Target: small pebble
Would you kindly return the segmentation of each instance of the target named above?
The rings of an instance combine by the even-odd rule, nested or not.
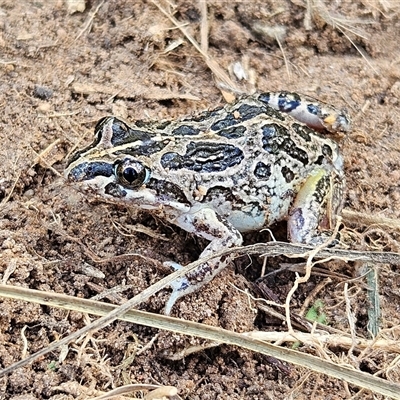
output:
[[[23,195],[24,195],[25,198],[30,198],[34,197],[35,193],[34,190],[30,189],[29,189],[25,191]]]
[[[38,104],[38,111],[43,112],[41,113],[45,113],[49,112],[52,106],[50,103],[45,102]]]
[[[42,100],[49,100],[53,95],[53,90],[49,88],[42,86],[36,85],[33,92],[33,95],[38,98]]]

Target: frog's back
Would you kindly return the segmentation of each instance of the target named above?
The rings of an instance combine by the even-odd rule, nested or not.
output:
[[[167,126],[161,125],[151,127],[154,132],[163,131],[162,137],[173,137],[160,154],[152,154],[153,176],[157,179],[167,181],[180,188],[191,206],[197,208],[203,206],[214,209],[218,214],[226,218],[240,231],[255,230],[287,217],[290,206],[303,181],[317,168],[321,167],[341,173],[341,159],[336,142],[318,133],[287,115],[280,113],[253,97],[211,112],[205,112],[195,119],[169,122]]]

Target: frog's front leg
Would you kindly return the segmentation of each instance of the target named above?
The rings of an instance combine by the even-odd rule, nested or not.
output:
[[[296,243],[301,243],[318,245],[327,240],[331,235],[336,222],[336,217],[341,211],[343,204],[342,200],[343,196],[344,177],[339,175],[334,171],[321,168],[316,170],[307,178],[298,192],[289,213],[288,222],[288,235],[291,242]]]
[[[199,259],[207,257],[229,247],[240,246],[242,243],[242,236],[238,230],[224,218],[219,215],[211,208],[205,207],[179,216],[172,222],[187,231],[193,233],[210,241],[209,244],[200,255]],[[225,268],[232,258],[231,256],[226,256],[205,262],[175,281],[171,285],[173,291],[166,305],[164,312],[168,315],[176,301],[181,297],[196,291],[204,285],[209,282],[221,271]]]

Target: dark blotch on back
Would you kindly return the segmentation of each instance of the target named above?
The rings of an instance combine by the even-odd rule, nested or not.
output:
[[[239,123],[239,119],[236,119],[233,114],[228,114],[225,118],[216,122],[212,125],[211,126],[211,130],[216,131],[218,131],[229,127],[238,123]]]
[[[312,129],[305,125],[300,124],[296,123],[293,123],[292,126],[293,130],[302,138],[306,141],[308,142],[311,141],[311,136],[315,136],[316,132]]]
[[[318,156],[317,160],[314,163],[318,165],[322,165],[328,159],[332,159],[333,157],[333,153],[332,149],[328,144],[324,144],[322,147],[322,154]]]
[[[111,143],[115,146],[121,145],[137,141],[142,141],[146,142],[150,141],[152,135],[148,132],[141,130],[132,129],[132,128],[122,121],[116,118],[115,119],[112,127],[113,133],[113,137],[112,135]]]
[[[265,107],[251,106],[246,104],[242,104],[237,110],[239,112],[240,116],[240,121],[245,121],[253,118],[261,114],[266,112],[266,108]]]
[[[324,144],[322,148],[322,152],[325,157],[327,157],[332,158],[333,154],[332,149],[329,145],[325,144]]]
[[[307,152],[297,146],[296,144],[290,136],[290,131],[284,127],[274,123],[270,123],[272,124],[267,124],[262,127],[262,141],[264,150],[271,154],[277,155],[278,153],[286,154],[295,159],[299,161],[304,165],[307,165],[309,162]]]
[[[211,125],[211,130],[216,131],[222,130],[241,123],[248,120],[253,118],[261,114],[267,113],[267,108],[262,106],[261,107],[244,104],[242,104],[239,108],[226,115],[225,118],[218,121]]]
[[[215,186],[208,189],[207,194],[202,198],[201,202],[206,204],[209,203],[213,203],[219,205],[224,204],[227,200],[233,206],[243,207],[245,205],[243,201],[240,197],[235,196],[231,188],[227,188],[222,186]]]
[[[218,115],[223,108],[224,107],[219,107],[211,111],[204,111],[198,114],[191,117],[188,121],[203,122],[207,120],[208,119],[213,118]]]
[[[163,168],[173,170],[186,169],[198,172],[219,172],[240,163],[244,157],[242,150],[232,145],[219,143],[207,142],[191,142],[187,145],[186,154],[182,155],[175,152],[171,152],[164,154],[161,158],[161,164]]]
[[[264,92],[266,93],[262,93],[258,96],[258,100],[259,100],[264,103],[268,105],[269,105],[269,104],[271,97],[269,92]]]
[[[258,162],[254,171],[254,174],[257,178],[265,180],[269,179],[271,175],[271,165],[262,163],[264,162]]]
[[[197,135],[200,131],[200,129],[194,127],[189,125],[180,125],[179,127],[174,129],[172,132],[173,135]]]
[[[220,136],[230,139],[236,139],[243,136],[246,131],[246,127],[242,126],[235,126],[233,127],[224,129],[217,132],[216,133]]]
[[[144,155],[150,155],[160,151],[169,143],[168,139],[161,141],[155,141],[153,133],[144,130],[134,129],[129,126],[124,122],[114,117],[114,122],[112,127],[113,131],[111,142],[113,146],[117,146],[127,144],[132,144],[120,151],[116,151],[115,154],[128,154],[133,156]],[[135,126],[141,126],[140,121],[137,121]],[[147,125],[143,123],[143,127]]]
[[[162,122],[156,126],[154,127],[159,130],[163,130],[173,122],[171,121],[164,121]],[[141,126],[136,123],[136,125],[140,127]]]
[[[281,171],[282,171],[283,176],[285,179],[287,183],[289,183],[294,179],[295,175],[293,171],[289,168],[287,166],[283,166]]]

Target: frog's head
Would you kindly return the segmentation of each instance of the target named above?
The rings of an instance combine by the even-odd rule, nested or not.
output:
[[[116,201],[121,200],[128,195],[127,191],[135,192],[139,191],[142,186],[150,181],[151,171],[149,167],[129,156],[126,157],[113,160],[95,159],[81,160],[73,166],[70,165],[67,171],[67,177],[69,181],[79,183],[88,186],[98,194],[107,198],[110,196],[114,197]]]
[[[70,182],[77,183],[84,190],[92,194],[99,199],[116,203],[124,203],[146,209],[155,209],[163,205],[176,208],[184,203],[185,197],[182,192],[169,183],[153,177],[149,156],[163,148],[165,144],[157,134],[141,129],[136,124],[133,129],[120,119],[113,117],[105,117],[98,122],[95,129],[95,138],[92,144],[83,149],[78,151],[73,154],[67,164],[65,175]]]

